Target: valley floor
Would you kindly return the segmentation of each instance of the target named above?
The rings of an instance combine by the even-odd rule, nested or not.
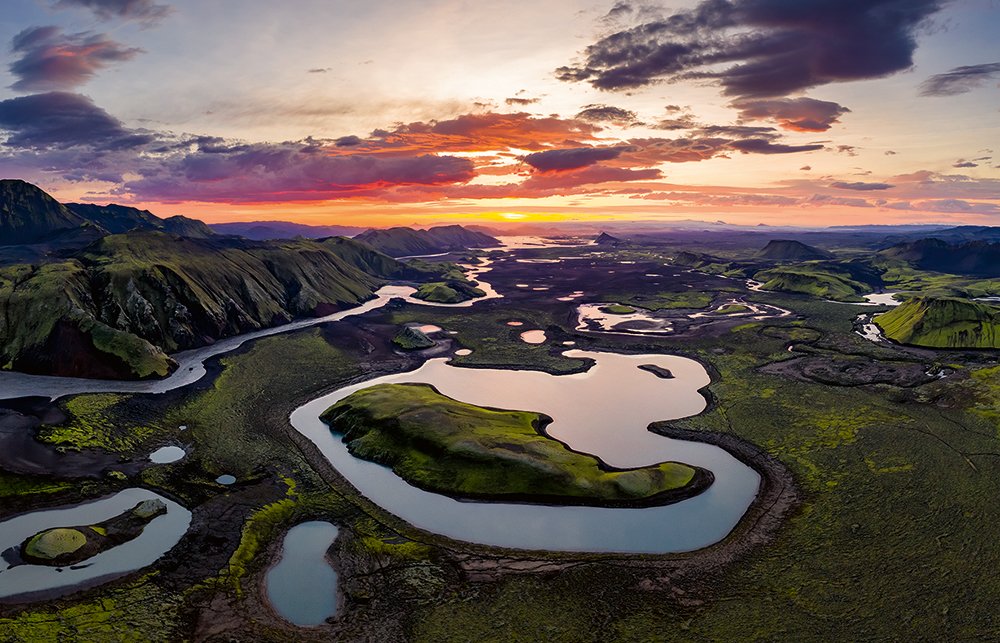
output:
[[[193,522],[180,543],[150,568],[67,596],[0,604],[0,640],[159,640],[595,641],[877,640],[1000,640],[996,601],[1000,593],[1000,544],[992,528],[1000,519],[999,370],[990,351],[933,351],[868,341],[855,332],[855,317],[870,309],[801,296],[747,290],[745,282],[686,270],[653,251],[586,247],[517,251],[497,259],[485,277],[503,297],[454,309],[400,303],[328,324],[261,339],[209,362],[209,375],[193,385],[160,395],[86,394],[50,403],[42,399],[0,402],[0,492],[0,521],[29,510],[60,506],[134,487],[150,489],[191,509]],[[382,375],[416,368],[430,357],[449,355],[456,366],[578,372],[587,366],[562,354],[567,342],[586,350],[685,355],[703,363],[712,377],[707,411],[653,430],[712,434],[725,445],[751,445],[758,469],[774,463],[772,489],[725,542],[685,555],[634,556],[506,551],[460,543],[413,529],[361,497],[288,421],[290,411],[323,393]],[[330,624],[298,629],[279,618],[267,603],[263,580],[289,527],[314,518],[335,523],[341,532],[331,552],[340,580],[343,604]],[[580,330],[576,306],[585,302],[645,307],[668,321],[675,332],[660,334]],[[403,324],[436,324],[434,348],[402,352],[391,343]],[[179,444],[187,455],[174,463],[150,464],[145,456],[163,444]],[[758,318],[732,299],[783,311]],[[545,342],[530,345],[519,338],[526,329],[545,330]],[[47,444],[21,438],[41,424],[54,424],[38,434]],[[517,258],[555,259],[560,256],[581,257],[552,263],[518,263]],[[690,314],[716,309],[723,313],[692,319]],[[221,474],[236,477],[233,486],[216,482]]]

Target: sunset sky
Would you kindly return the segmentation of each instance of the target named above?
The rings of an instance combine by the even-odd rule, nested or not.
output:
[[[731,223],[815,225],[960,222],[1000,225],[1000,0],[722,0],[653,2],[562,0],[489,2],[434,0],[3,0],[0,28],[6,60],[0,75],[0,176],[33,181],[64,201],[117,202],[214,221],[281,219],[320,224],[379,225],[464,221],[721,219]]]

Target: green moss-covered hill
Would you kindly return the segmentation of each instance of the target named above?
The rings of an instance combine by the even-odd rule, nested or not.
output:
[[[956,298],[915,298],[907,301],[888,312],[875,318],[875,322],[887,337],[900,343],[933,348],[1000,348],[1000,308],[969,300]]]
[[[665,504],[696,495],[712,483],[710,471],[673,462],[635,469],[613,471],[595,457],[575,452],[540,431],[550,418],[534,412],[489,409],[457,401],[443,395],[427,384],[382,384],[358,391],[329,408],[321,418],[343,437],[352,455],[391,467],[398,476],[423,489],[463,498],[608,506],[631,506]]]
[[[236,238],[185,238],[159,232],[137,231],[107,236],[65,259],[43,264],[0,267],[0,367],[34,373],[95,377],[144,378],[167,375],[175,365],[166,353],[201,346],[221,338],[286,322],[295,317],[327,314],[366,301],[385,279],[420,279],[426,275],[352,240],[337,238],[320,241],[255,242]]]
[[[486,234],[467,229],[459,225],[436,226],[425,230],[400,227],[385,229],[372,229],[359,234],[355,238],[390,256],[397,257],[434,254],[452,251],[461,251],[473,248],[495,247],[501,244],[498,240]]]
[[[848,302],[859,302],[864,301],[860,294],[870,292],[872,288],[868,285],[854,279],[848,274],[812,265],[785,266],[759,271],[752,277],[763,284],[762,289],[771,291],[804,294],[820,298]]]
[[[485,292],[466,281],[456,280],[449,280],[442,282],[438,281],[422,284],[413,296],[429,302],[451,304],[458,303],[484,296]]]

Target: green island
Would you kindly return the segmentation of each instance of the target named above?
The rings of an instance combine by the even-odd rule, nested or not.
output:
[[[626,305],[618,304],[610,304],[610,305],[599,307],[600,312],[616,315],[627,315],[635,312],[635,308]]]
[[[674,502],[699,494],[712,483],[712,474],[706,470],[672,462],[637,469],[615,470],[588,455],[575,452],[542,432],[550,418],[540,413],[491,409],[453,400],[427,384],[382,384],[358,391],[330,407],[321,417],[335,433],[341,433],[352,455],[391,467],[400,477],[421,488],[461,498],[606,506],[649,506]]]
[[[485,296],[485,292],[466,281],[453,280],[443,282],[437,281],[422,284],[413,296],[418,299],[435,303],[454,304]]]
[[[404,350],[419,350],[429,348],[435,345],[434,341],[418,328],[409,326],[405,326],[392,339],[393,344]]]
[[[139,537],[150,522],[167,511],[166,505],[160,500],[153,499],[140,502],[131,509],[100,523],[84,526],[51,528],[40,532],[26,539],[21,547],[21,555],[26,563],[55,566],[66,566],[76,564],[119,545]]]

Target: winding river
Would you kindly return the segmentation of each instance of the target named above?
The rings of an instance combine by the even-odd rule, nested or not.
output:
[[[431,360],[415,371],[382,377],[346,387],[305,404],[291,414],[291,424],[317,446],[339,472],[366,497],[398,517],[418,527],[458,540],[519,549],[645,553],[689,552],[718,542],[731,531],[756,497],[761,476],[720,447],[700,442],[665,438],[646,429],[651,422],[692,416],[704,410],[707,401],[698,391],[711,381],[703,366],[691,359],[667,355],[627,355],[571,350],[564,353],[570,358],[591,358],[597,363],[585,373],[555,376],[535,371],[468,369],[449,366],[444,358]],[[546,413],[555,419],[546,432],[577,450],[595,455],[613,467],[632,468],[673,460],[708,468],[715,474],[715,482],[705,493],[672,505],[638,509],[556,506],[460,501],[411,486],[386,467],[353,457],[342,442],[319,417],[325,409],[352,393],[379,383],[423,382],[434,385],[445,395],[473,404]],[[663,379],[637,367],[649,363],[672,371],[674,379]]]
[[[313,441],[330,461],[360,492],[388,511],[422,529],[460,540],[512,548],[578,551],[664,553],[690,551],[719,542],[737,524],[759,491],[760,475],[721,448],[705,443],[665,438],[646,430],[650,422],[688,417],[704,410],[706,401],[698,391],[710,382],[704,368],[694,360],[668,355],[627,355],[569,350],[564,355],[595,360],[595,365],[585,373],[555,376],[539,372],[452,367],[442,358],[431,360],[415,371],[387,376],[341,389],[301,406],[290,415],[293,426]],[[638,509],[549,506],[508,503],[463,502],[412,487],[387,468],[355,458],[319,418],[320,412],[356,390],[385,382],[427,382],[456,399],[481,405],[543,412],[555,418],[547,432],[576,450],[592,454],[616,468],[638,467],[674,460],[707,468],[715,474],[715,483],[701,495],[669,506]],[[63,593],[132,572],[152,564],[178,542],[191,524],[189,510],[146,489],[127,489],[115,495],[68,507],[27,513],[0,521],[0,551],[19,544],[27,537],[45,528],[95,523],[111,517],[148,498],[160,498],[169,512],[150,523],[140,537],[69,568],[0,563],[0,600],[41,591]],[[86,393],[162,393],[194,383],[206,375],[205,362],[253,340],[367,313],[399,297],[414,305],[447,306],[414,299],[414,288],[396,285],[380,288],[372,299],[355,308],[224,339],[212,345],[175,354],[179,369],[163,380],[136,382],[40,376],[0,371],[0,399],[34,396],[58,397]],[[449,306],[462,307],[503,296],[477,277],[491,269],[489,260],[477,266],[465,266],[487,296]],[[664,380],[637,367],[646,363],[670,370],[676,377]]]
[[[36,511],[18,515],[0,522],[0,550],[18,546],[27,538],[44,529],[94,524],[106,520],[130,509],[143,500],[158,499],[167,506],[167,513],[152,520],[138,538],[112,548],[73,566],[62,567],[28,564],[12,566],[4,559],[0,559],[0,601],[42,591],[48,596],[71,593],[85,583],[105,582],[152,564],[175,545],[188,529],[191,519],[190,511],[173,501],[149,490],[140,488],[130,488],[107,497],[65,508]]]

